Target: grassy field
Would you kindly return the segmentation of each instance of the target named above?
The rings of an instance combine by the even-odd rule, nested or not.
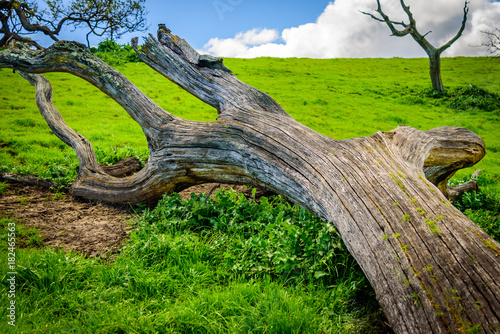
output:
[[[479,134],[487,145],[487,155],[476,167],[497,178],[500,173],[500,138],[498,128],[500,116],[498,110],[489,112],[473,109],[458,111],[447,106],[448,99],[430,98],[425,93],[430,84],[427,59],[334,59],[330,60],[261,58],[251,60],[227,59],[226,64],[243,81],[270,94],[298,121],[327,136],[339,139],[370,135],[378,131],[386,131],[403,124],[425,130],[444,125],[465,127]],[[34,89],[16,73],[3,69],[0,73],[3,88],[0,92],[0,110],[3,120],[0,125],[0,168],[4,170],[15,168],[20,171],[32,171],[44,176],[57,175],[58,171],[48,170],[55,165],[77,167],[74,153],[54,136],[38,112],[34,99]],[[69,125],[91,140],[103,162],[111,155],[134,153],[144,158],[148,156],[145,139],[139,126],[112,100],[83,80],[61,73],[46,74],[54,86],[54,102]],[[118,66],[119,70],[163,108],[185,119],[208,121],[216,119],[216,111],[177,87],[142,63],[126,63]],[[486,58],[444,58],[443,63],[443,79],[446,87],[464,87],[471,84],[500,94],[500,62]],[[470,169],[459,172],[458,177],[473,173]],[[494,192],[500,192],[499,183],[494,182]]]
[[[166,197],[156,208],[144,211],[132,224],[135,230],[129,242],[112,263],[85,258],[78,254],[58,252],[41,246],[22,249],[17,253],[19,301],[18,332],[33,333],[308,333],[375,333],[380,331],[381,315],[371,288],[331,225],[322,223],[300,208],[291,206],[280,198],[265,200],[260,205],[231,193],[221,192],[213,201],[197,196],[183,202],[176,196]],[[500,180],[500,110],[495,99],[483,95],[462,94],[461,89],[479,87],[500,94],[500,62],[484,58],[443,58],[443,81],[449,92],[446,96],[434,96],[429,90],[428,59],[335,59],[329,60],[260,58],[251,60],[228,59],[224,62],[243,81],[271,95],[297,120],[325,135],[339,139],[370,135],[378,131],[388,131],[403,123],[424,130],[446,125],[466,127],[480,135],[486,143],[487,155],[477,166],[459,172],[453,183],[461,182],[477,169],[484,170],[479,180],[483,192],[468,195],[457,205],[498,240],[500,236],[499,206]],[[17,74],[9,70],[0,70],[0,116],[0,170],[35,174],[67,185],[73,180],[78,168],[75,153],[53,135],[36,108],[33,88]],[[92,141],[100,162],[112,163],[131,154],[147,161],[148,153],[144,136],[139,126],[113,101],[84,81],[66,74],[47,74],[54,87],[54,102],[69,125]],[[159,105],[176,115],[193,120],[215,120],[216,112],[156,73],[144,64],[124,62],[116,67]],[[7,233],[10,220],[5,214],[0,221],[1,234],[2,284],[7,289]],[[0,333],[11,329],[5,320],[7,296],[1,293]],[[17,227],[21,241],[33,233]]]

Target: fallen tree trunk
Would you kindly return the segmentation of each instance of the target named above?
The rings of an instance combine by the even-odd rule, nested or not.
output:
[[[485,154],[484,142],[470,130],[453,127],[442,127],[427,131],[401,126],[390,132],[380,132],[368,137],[339,140],[326,137],[295,121],[271,97],[237,80],[219,59],[198,55],[185,41],[166,30],[159,30],[158,38],[148,37],[139,55],[146,63],[186,90],[218,110],[220,114],[215,122],[194,122],[181,119],[160,108],[122,75],[92,55],[83,45],[72,42],[58,42],[44,51],[6,50],[0,53],[0,66],[16,69],[37,88],[37,106],[55,134],[76,151],[80,165],[79,175],[71,188],[72,195],[118,203],[156,202],[164,193],[181,190],[192,185],[209,182],[243,184],[260,187],[278,193],[322,218],[335,224],[348,248],[366,274],[395,333],[447,333],[477,332],[494,333],[500,331],[500,278],[499,244],[449,203],[447,181],[457,170],[477,163]],[[97,162],[91,144],[65,124],[51,100],[52,86],[39,72],[64,71],[82,77],[116,100],[142,127],[148,142],[150,157],[147,166],[131,176],[116,178],[106,173]],[[132,43],[137,50],[137,39]]]

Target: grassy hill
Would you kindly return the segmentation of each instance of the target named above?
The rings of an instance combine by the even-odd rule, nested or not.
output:
[[[464,110],[457,110],[449,106],[452,97],[430,97],[427,59],[332,59],[326,60],[260,58],[251,60],[235,59],[226,59],[226,65],[243,81],[269,94],[298,121],[327,136],[339,139],[370,135],[378,131],[390,130],[401,124],[424,130],[444,125],[465,127],[479,134],[487,144],[487,155],[476,167],[494,176],[500,175],[500,139],[498,128],[500,113],[497,105],[492,112],[464,104]],[[0,72],[2,87],[0,94],[0,109],[3,121],[0,125],[0,166],[37,169],[38,173],[44,173],[48,165],[66,160],[63,156],[74,155],[52,133],[38,113],[34,100],[34,90],[21,76],[3,68]],[[117,104],[85,81],[62,73],[47,74],[54,87],[54,102],[69,125],[91,140],[97,150],[123,149],[128,147],[141,156],[147,155],[145,140],[141,130]],[[210,121],[216,118],[216,110],[202,103],[155,72],[143,63],[124,63],[116,67],[144,92],[162,107],[176,115],[192,120]],[[444,58],[443,63],[443,80],[451,95],[456,95],[456,89],[472,85],[500,94],[500,62],[485,58]],[[459,173],[459,177],[473,172],[468,170]],[[48,154],[53,161],[45,160]],[[35,132],[37,136],[26,136]]]
[[[269,199],[258,205],[232,193],[221,192],[212,202],[199,195],[184,201],[175,196],[167,197],[154,209],[146,210],[132,223],[135,230],[128,244],[112,263],[98,262],[74,253],[65,253],[43,248],[19,250],[18,255],[21,317],[17,330],[26,332],[177,333],[218,333],[222,332],[281,333],[313,332],[342,333],[378,332],[383,321],[371,288],[331,225],[322,223],[300,208],[291,206],[280,198]],[[476,166],[459,172],[453,182],[462,182],[477,169],[483,170],[479,180],[482,193],[468,195],[458,206],[498,240],[500,236],[499,208],[500,180],[500,105],[498,97],[485,92],[500,93],[500,62],[484,58],[443,58],[442,73],[447,95],[436,95],[429,89],[428,59],[331,59],[327,60],[259,58],[250,60],[226,59],[225,64],[243,81],[269,94],[298,121],[325,135],[339,139],[370,135],[378,131],[387,131],[403,124],[425,130],[440,126],[463,126],[479,134],[487,145],[487,156]],[[9,70],[0,70],[0,170],[35,174],[67,185],[75,178],[78,166],[75,153],[53,135],[36,108],[33,88],[17,74]],[[83,80],[61,73],[46,74],[54,86],[54,102],[69,125],[92,141],[100,162],[112,163],[132,154],[147,161],[147,146],[140,127],[112,100]],[[143,63],[123,62],[115,66],[159,105],[176,115],[193,120],[207,121],[216,119],[216,112],[153,71]],[[8,216],[0,216],[2,259],[6,257]],[[2,278],[8,272],[6,262],[2,260]],[[1,321],[0,332],[8,331],[7,322]],[[6,294],[1,294],[2,306],[7,300]],[[0,317],[5,320],[6,312],[3,307]]]

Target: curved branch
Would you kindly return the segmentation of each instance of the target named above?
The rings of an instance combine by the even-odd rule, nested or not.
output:
[[[20,6],[16,6],[15,11],[24,29],[28,31],[35,32],[39,31],[43,33],[48,36],[55,41],[58,41],[58,39],[55,35],[59,33],[64,23],[69,18],[64,18],[60,21],[57,29],[53,31],[48,28],[48,27],[37,24],[31,24],[26,15],[24,11]]]
[[[386,22],[386,20],[385,19],[381,19],[370,13],[364,12],[365,11],[360,11],[362,14],[370,16],[373,19],[380,22]],[[394,25],[400,25],[404,27],[406,27],[406,23],[405,25],[404,22],[401,22],[393,21],[390,20],[388,21]]]
[[[6,32],[0,42],[0,47],[5,46],[12,42],[12,41],[16,41],[30,46],[34,46],[38,50],[43,50],[44,48],[34,41],[28,38],[23,37],[19,35],[16,33],[10,32]]]
[[[64,121],[61,115],[52,102],[52,87],[50,83],[46,78],[39,74],[32,74],[19,71],[19,74],[33,85],[36,89],[36,101],[40,112],[55,135],[65,143],[74,149],[78,157],[80,169],[90,169],[96,171],[100,170],[92,145],[87,139],[69,127]]]
[[[446,197],[456,196],[456,191],[451,194],[448,189],[448,181],[458,170],[472,166],[478,162],[484,157],[486,150],[484,141],[478,136],[472,132],[466,129],[457,127],[441,127],[422,132],[410,127],[400,126],[394,130],[385,134],[391,138],[394,138],[394,142],[405,159],[415,165],[416,167],[425,172],[425,177],[432,183],[437,186]],[[420,152],[420,154],[415,154],[415,152]]]
[[[209,56],[200,55],[183,39],[171,34],[168,29],[164,28],[158,31],[159,40],[150,35],[142,47],[142,52],[139,52],[137,45],[137,38],[133,39],[131,43],[141,60],[178,85],[204,102],[216,108],[219,112],[223,113],[229,109],[239,108],[243,106],[250,109],[263,111],[267,113],[274,113],[284,116],[289,116],[270,96],[238,80],[222,63],[222,59]]]
[[[403,22],[397,22],[390,20],[390,19],[383,11],[380,2],[380,0],[377,0],[377,2],[378,6],[376,11],[381,15],[383,19],[378,18],[372,14],[364,12],[361,12],[364,14],[370,16],[374,19],[380,22],[384,22],[387,24],[391,31],[394,36],[401,37],[405,36],[409,34],[411,29],[411,25],[408,25]],[[402,30],[397,30],[394,25],[400,25],[404,27],[406,29]]]
[[[65,72],[73,74],[84,79],[92,84],[119,103],[142,128],[148,138],[152,137],[152,132],[176,118],[176,116],[170,114],[157,105],[134,85],[123,75],[92,54],[89,49],[82,44],[75,42],[61,41],[42,51],[12,49],[1,51],[0,56],[0,67],[12,68],[21,71],[33,73],[58,72]]]
[[[460,28],[456,35],[447,43],[439,48],[438,51],[440,53],[444,52],[447,49],[457,40],[460,38],[466,26],[468,11],[469,13],[469,6],[468,8],[469,1],[465,1],[465,5],[463,11],[464,13],[462,23]]]
[[[167,183],[171,180],[159,180],[154,167],[149,165],[132,176],[122,178],[112,176],[113,172],[106,171],[110,167],[104,168],[98,164],[93,147],[87,139],[69,127],[64,121],[61,115],[52,102],[52,86],[46,78],[39,74],[31,74],[19,71],[20,75],[31,83],[36,89],[36,101],[40,112],[55,135],[65,143],[73,148],[77,155],[80,167],[77,178],[69,190],[73,196],[103,200],[110,202],[135,203],[140,202],[149,203],[156,202],[166,192],[170,192],[175,188]],[[151,191],[152,187],[156,191]]]
[[[416,22],[411,11],[410,12],[410,7],[405,4],[404,0],[400,0],[401,5],[403,9],[407,15],[409,19],[410,23],[409,26],[414,27],[412,28],[416,29]]]

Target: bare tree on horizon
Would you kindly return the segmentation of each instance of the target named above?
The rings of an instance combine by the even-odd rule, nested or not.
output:
[[[467,20],[467,16],[469,11],[469,1],[465,1],[463,20],[460,28],[456,35],[444,45],[438,48],[434,47],[425,37],[430,33],[422,34],[418,31],[416,21],[410,9],[410,7],[405,4],[404,0],[400,0],[401,5],[409,20],[409,23],[394,21],[392,20],[383,12],[380,0],[376,0],[378,6],[376,11],[381,16],[378,17],[371,13],[363,12],[362,13],[369,16],[378,21],[386,23],[392,32],[392,36],[401,37],[409,35],[422,47],[429,57],[430,63],[430,75],[433,88],[440,92],[444,92],[444,88],[441,76],[441,54],[460,38],[465,28]],[[399,26],[403,28],[402,30],[398,30],[395,26]]]

